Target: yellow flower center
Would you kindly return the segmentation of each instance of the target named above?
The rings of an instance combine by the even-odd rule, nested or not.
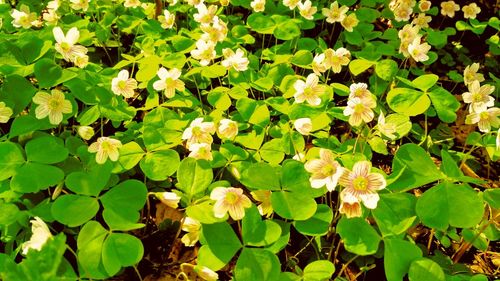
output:
[[[479,116],[481,120],[488,120],[489,118],[489,112],[485,111],[484,111],[480,113],[479,112]]]
[[[326,176],[330,176],[334,174],[336,172],[336,168],[334,166],[330,165],[325,165],[323,168],[322,166],[321,173]]]
[[[357,113],[361,113],[365,111],[365,106],[361,103],[357,104],[354,107],[354,112]]]
[[[51,112],[52,111],[59,111],[61,106],[61,101],[57,99],[50,99],[48,102],[48,106]]]
[[[305,98],[314,97],[315,95],[313,89],[310,87],[308,87],[304,89],[304,95],[307,97]]]
[[[225,198],[226,202],[232,205],[236,204],[239,198],[240,197],[236,194],[232,192],[227,192],[225,196]]]
[[[362,176],[355,178],[353,181],[353,185],[354,189],[363,191],[367,189],[368,187],[368,180],[364,177],[360,177]]]
[[[483,97],[480,93],[477,93],[473,94],[472,98],[474,102],[479,102],[483,101]]]
[[[119,81],[117,85],[119,89],[124,90],[127,86],[127,81],[123,80]]]
[[[67,42],[64,42],[60,43],[60,45],[61,49],[65,52],[69,52],[71,48],[70,44],[67,43]]]

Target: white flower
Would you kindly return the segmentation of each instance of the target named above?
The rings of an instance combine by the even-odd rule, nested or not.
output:
[[[188,156],[197,159],[202,159],[206,160],[211,161],[213,160],[213,156],[211,150],[211,144],[207,143],[194,143],[190,145],[189,150],[191,151]]]
[[[397,21],[408,21],[413,11],[412,7],[406,6],[400,6],[393,10],[396,22]]]
[[[134,96],[134,91],[137,87],[137,82],[134,78],[129,78],[129,72],[125,69],[120,71],[116,77],[112,79],[112,90],[114,94],[118,95],[122,95],[126,98],[130,98]]]
[[[283,5],[287,7],[291,10],[294,10],[300,2],[300,0],[283,0]]]
[[[350,52],[346,49],[344,48],[340,48],[336,50],[334,50],[330,48],[329,48],[324,51],[325,57],[325,63],[327,67],[331,67],[334,73],[339,73],[341,72],[342,66],[348,65],[350,61],[350,56],[351,56]]]
[[[74,65],[80,68],[84,68],[88,65],[89,61],[89,57],[87,55],[83,54],[77,54],[72,58]],[[85,51],[86,53],[86,48]]]
[[[188,233],[182,236],[181,241],[185,246],[190,247],[194,246],[197,242],[199,240],[201,228],[201,223],[198,221],[190,217],[186,217],[182,225],[182,230]]]
[[[60,4],[59,0],[52,0],[54,1],[49,1],[47,4],[46,8],[50,10],[57,10],[59,8]]]
[[[13,111],[9,106],[8,108],[4,102],[0,102],[0,123],[7,123],[11,116],[12,116],[13,112]]]
[[[413,42],[408,45],[408,52],[411,56],[416,62],[420,62],[427,61],[429,58],[427,54],[431,47],[428,43],[420,43],[421,39],[418,35],[413,41]]]
[[[202,40],[209,42],[220,42],[224,41],[227,36],[228,28],[227,29],[227,24],[223,21],[217,16],[214,16],[212,23],[210,24],[200,25],[200,29],[204,32],[200,38]]]
[[[316,75],[320,75],[320,74],[325,72],[329,67],[327,66],[324,53],[320,54],[316,54],[311,65],[313,71]]]
[[[182,137],[183,140],[187,140],[186,147],[190,150],[191,145],[197,143],[204,143],[211,144],[213,141],[211,134],[214,134],[216,130],[213,122],[203,122],[203,118],[199,117],[192,121],[189,127],[184,130]]]
[[[465,124],[478,124],[479,130],[484,133],[490,132],[491,128],[496,128],[500,126],[500,109],[495,107],[489,108],[483,111],[477,112],[472,113],[466,116]]]
[[[175,14],[171,13],[166,9],[164,11],[164,15],[159,16],[158,19],[161,24],[161,27],[165,29],[169,29],[172,28],[175,23]]]
[[[66,100],[63,92],[56,89],[52,89],[51,94],[44,92],[38,92],[33,98],[33,102],[38,105],[35,110],[35,114],[37,119],[42,119],[48,116],[51,124],[56,125],[62,122],[63,118],[63,114],[68,114],[72,112],[72,106],[70,101]]]
[[[312,7],[312,3],[310,0],[306,0],[304,3],[300,2],[297,4],[301,16],[305,18],[305,19],[312,20],[314,15],[317,11],[317,7],[313,6]]]
[[[77,130],[78,133],[81,138],[85,140],[89,140],[93,137],[95,133],[93,128],[89,126],[79,126]]]
[[[424,13],[420,13],[417,17],[413,19],[412,23],[420,28],[428,28],[429,26],[429,24],[427,23],[431,22],[432,18]]]
[[[466,67],[464,71],[464,84],[468,86],[469,85],[473,83],[475,81],[482,82],[485,80],[483,75],[479,73],[477,73],[479,69],[480,65],[479,63],[473,63],[473,64]]]
[[[57,10],[48,9],[47,12],[46,12],[42,14],[44,22],[45,21],[47,22],[45,23],[52,25],[56,25],[60,18],[56,11]]]
[[[472,83],[468,85],[469,92],[462,93],[463,101],[466,103],[470,104],[469,112],[480,112],[485,111],[489,107],[494,106],[495,99],[489,95],[495,91],[495,87],[490,85],[484,85],[480,86],[480,84],[477,80],[472,82]]]
[[[269,190],[257,190],[252,192],[251,193],[252,197],[258,202],[260,202],[260,203],[257,207],[259,212],[262,216],[269,217],[273,214],[273,209],[271,200],[271,196],[272,192]]]
[[[255,12],[263,12],[265,9],[266,0],[253,0],[250,4],[250,5]]]
[[[238,123],[229,119],[223,119],[219,122],[218,133],[218,134],[221,138],[226,139],[233,139],[237,136],[238,132]]]
[[[295,128],[300,134],[305,135],[309,135],[312,129],[312,123],[310,118],[300,118],[294,121],[294,126]]]
[[[377,191],[386,188],[386,179],[380,174],[370,172],[372,164],[368,161],[361,161],[354,164],[352,171],[345,169],[339,180],[340,185],[344,186],[345,188],[341,193],[342,201],[351,204],[358,202],[362,202],[368,209],[376,209],[379,198]]]
[[[227,187],[217,187],[212,190],[210,197],[211,199],[216,201],[214,205],[214,216],[218,218],[222,218],[229,212],[230,217],[234,220],[241,220],[245,215],[245,208],[250,208],[252,204],[250,200],[247,196],[243,194],[243,190],[241,188]]]
[[[387,124],[385,121],[385,117],[383,113],[381,112],[378,119],[377,128],[381,134],[382,134],[391,139],[396,139],[396,137],[394,134],[396,131],[396,125],[394,124]]]
[[[125,0],[124,3],[124,7],[129,8],[135,8],[140,7],[142,3],[141,4],[140,0]]]
[[[84,12],[88,10],[89,6],[89,4],[90,0],[70,0],[71,4],[71,8],[75,10],[83,10]]]
[[[199,39],[196,43],[197,48],[191,51],[190,53],[192,57],[200,61],[201,66],[206,66],[215,58],[216,54],[215,47],[215,43],[211,41],[206,41],[202,39]]]
[[[347,16],[341,21],[341,25],[343,26],[345,30],[349,32],[353,32],[353,28],[357,26],[359,22],[355,13],[352,13]]]
[[[481,10],[477,5],[476,3],[471,3],[471,4],[463,6],[462,9],[462,10],[464,14],[464,18],[469,19],[475,19],[477,15],[478,14],[482,11]]]
[[[207,267],[203,266],[196,265],[194,268],[194,270],[198,275],[198,276],[207,281],[215,281],[219,279],[218,274]]]
[[[341,193],[341,202],[339,207],[339,211],[341,214],[345,214],[347,218],[351,218],[360,217],[362,216],[362,210],[360,202],[355,201],[347,202],[344,201],[343,198],[346,194]]]
[[[410,24],[406,24],[398,33],[398,37],[399,37],[401,42],[400,44],[399,53],[402,53],[405,57],[409,57],[410,55],[408,51],[408,45],[414,41],[414,39],[418,37],[419,27],[420,26],[414,26]]]
[[[38,217],[34,217],[34,220],[30,220],[32,227],[32,235],[29,241],[22,243],[22,254],[27,255],[30,249],[40,251],[43,247],[47,241],[53,237],[48,227],[43,220]]]
[[[217,11],[217,6],[215,5],[210,5],[207,9],[207,7],[204,3],[200,3],[200,4],[196,6],[198,12],[193,15],[194,20],[199,23],[202,24],[209,24],[212,22],[215,15]]]
[[[161,192],[157,193],[157,198],[164,204],[174,209],[177,209],[178,207],[178,203],[180,202],[181,198],[180,196],[173,192]]]
[[[326,186],[329,191],[333,191],[337,185],[339,179],[343,172],[343,168],[341,166],[334,158],[333,153],[329,150],[321,148],[319,153],[320,155],[320,159],[316,159],[310,160],[304,166],[307,171],[312,174],[309,180],[313,188],[320,188],[326,185]]]
[[[118,140],[107,137],[99,137],[96,142],[92,143],[88,148],[88,152],[92,153],[96,153],[96,162],[99,164],[104,164],[108,158],[112,161],[117,161],[119,157],[119,148],[122,147],[122,143]]]
[[[364,99],[372,99],[372,93],[369,91],[368,86],[366,83],[354,83],[350,85],[350,88],[349,99],[357,98]]]
[[[432,4],[431,1],[421,0],[419,3],[419,8],[421,12],[425,12],[429,10]]]
[[[244,71],[248,69],[249,60],[246,58],[244,53],[242,49],[238,48],[235,52],[228,48],[224,48],[226,49],[223,49],[223,54],[225,58],[221,63],[221,65],[222,65],[228,69],[232,68],[239,72],[240,71]]]
[[[346,14],[349,9],[347,6],[343,6],[339,8],[339,5],[337,1],[334,1],[331,5],[330,3],[330,8],[323,8],[322,10],[322,14],[326,17],[326,21],[329,23],[340,22],[346,17]]]
[[[297,80],[294,84],[295,93],[294,96],[296,103],[302,103],[305,101],[311,105],[316,106],[320,105],[322,99],[318,96],[323,93],[324,90],[322,86],[318,85],[319,80],[318,76],[311,72],[307,77],[305,82],[301,80]]]
[[[183,81],[179,80],[180,74],[181,76],[181,71],[176,68],[174,68],[169,71],[162,66],[157,72],[157,76],[161,79],[153,83],[153,88],[158,91],[164,90],[164,93],[167,98],[172,98],[175,94],[175,90],[181,91],[181,92],[185,90],[185,85]]]
[[[457,4],[453,1],[445,1],[447,2],[443,2],[439,5],[441,5],[441,14],[445,16],[447,16],[453,18],[455,14],[455,12],[460,10],[460,8],[458,4]]]
[[[362,99],[355,97],[356,98],[349,99],[347,105],[343,112],[344,116],[350,116],[349,120],[349,124],[353,126],[359,126],[363,122],[367,123],[373,120],[374,116],[372,109],[376,107],[376,101],[372,98]]]
[[[76,44],[78,41],[80,35],[78,30],[75,26],[69,30],[66,35],[65,35],[60,27],[55,27],[53,30],[53,34],[56,41],[55,47],[56,51],[60,53],[67,62],[73,62],[76,56],[82,56],[87,53],[87,49],[84,47]]]
[[[12,19],[13,17],[12,25],[17,28],[24,27],[22,28],[28,29],[32,27],[34,25],[36,25],[37,16],[36,13],[30,13],[30,8],[26,5],[22,4],[20,7],[20,10],[12,9],[11,13]]]

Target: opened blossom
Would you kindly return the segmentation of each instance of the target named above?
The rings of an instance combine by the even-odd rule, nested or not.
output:
[[[359,21],[355,13],[352,13],[347,16],[341,21],[341,25],[343,26],[345,30],[349,32],[353,32],[354,27],[355,27],[358,25]]]
[[[196,43],[197,48],[191,51],[190,53],[193,58],[200,61],[200,65],[205,66],[209,65],[212,60],[216,57],[215,44],[213,41],[206,41],[202,39],[199,39]]]
[[[373,120],[374,116],[372,109],[376,107],[376,101],[372,98],[362,99],[355,97],[356,98],[349,99],[346,107],[343,112],[344,116],[349,116],[349,124],[353,126],[360,126],[363,122],[367,123]]]
[[[263,12],[265,9],[266,0],[253,0],[250,4],[254,12]]]
[[[428,28],[429,26],[429,22],[431,22],[432,18],[424,13],[420,13],[417,17],[413,19],[412,24],[419,27],[420,28]]]
[[[211,149],[211,144],[207,143],[194,143],[190,145],[189,150],[191,151],[188,156],[197,159],[201,159],[211,161],[213,160],[213,157]]]
[[[441,11],[440,11],[443,16],[447,16],[453,18],[455,14],[455,12],[460,10],[460,6],[453,1],[444,1],[446,2],[441,2],[440,7],[441,5]]]
[[[130,8],[135,8],[140,7],[142,3],[141,4],[140,0],[125,0],[123,4],[125,6],[123,7]]]
[[[87,52],[87,48],[83,46],[77,44],[80,34],[76,27],[71,28],[66,35],[64,33],[60,27],[55,27],[53,30],[53,34],[56,41],[55,46],[56,51],[60,53],[66,61],[70,62],[74,62],[75,58],[78,56],[85,56]]]
[[[329,67],[327,66],[324,53],[320,54],[316,54],[312,61],[311,66],[313,71],[316,75],[320,75],[320,74],[325,72]]]
[[[283,0],[283,5],[287,7],[291,10],[294,10],[300,2],[300,0]]]
[[[380,174],[371,172],[372,163],[368,161],[360,161],[354,164],[352,171],[345,169],[339,180],[340,185],[345,187],[341,193],[342,201],[352,205],[356,202],[362,202],[368,209],[375,209],[379,200],[378,190],[384,189],[386,186],[386,179]]]
[[[163,90],[166,97],[170,98],[174,97],[176,90],[183,92],[185,88],[184,82],[179,79],[181,75],[181,71],[176,68],[171,69],[170,71],[162,67],[157,71],[157,76],[161,79],[153,83],[153,88],[158,91],[162,91]]]
[[[477,5],[476,3],[471,3],[468,5],[466,5],[462,7],[462,10],[464,14],[464,18],[469,19],[475,19],[477,15],[478,14],[482,11],[481,10]]]
[[[196,6],[198,12],[194,14],[193,17],[195,21],[201,24],[209,24],[212,22],[215,15],[217,11],[217,6],[215,5],[211,5],[208,7],[203,3],[201,3]]]
[[[300,134],[305,135],[309,135],[312,129],[312,122],[310,118],[300,118],[294,121],[294,127]]]
[[[92,153],[96,153],[96,163],[100,164],[104,164],[108,158],[112,161],[117,161],[119,157],[119,150],[122,146],[122,143],[118,140],[108,137],[99,137],[96,142],[92,143],[88,148],[88,152]]]
[[[345,66],[349,64],[351,55],[349,50],[348,50],[344,48],[339,48],[336,50],[329,48],[324,51],[325,57],[325,63],[327,67],[331,67],[332,71],[335,73],[340,73],[343,65],[344,66]]]
[[[163,15],[158,16],[158,20],[160,23],[162,28],[167,29],[168,29],[172,28],[175,23],[175,15],[174,13],[170,13],[166,8],[163,12]]]
[[[395,18],[396,21],[408,21],[410,18],[413,12],[413,8],[409,6],[402,5],[394,9],[393,11]]]
[[[430,10],[431,5],[432,5],[431,1],[423,0],[421,0],[418,5],[419,8],[421,12],[425,12],[429,10]]]
[[[300,15],[306,19],[311,20],[312,20],[314,15],[317,11],[317,7],[313,6],[312,7],[312,2],[309,0],[304,1],[306,2],[299,2],[297,5]]]
[[[193,247],[199,240],[201,229],[201,223],[198,221],[190,217],[186,217],[183,222],[182,224],[182,228],[181,229],[188,233],[184,234],[181,238],[181,242],[186,246],[189,247]]]
[[[348,7],[343,5],[344,6],[339,7],[338,1],[334,1],[334,2],[330,4],[330,8],[322,8],[322,14],[326,17],[326,21],[329,23],[340,22],[346,17],[346,14],[349,9]]]
[[[423,62],[428,60],[430,58],[427,54],[431,47],[428,43],[421,43],[421,39],[418,35],[413,41],[413,42],[408,45],[408,52],[413,59],[417,62]]]
[[[134,91],[137,87],[137,82],[134,78],[129,78],[129,72],[126,70],[121,70],[116,77],[112,79],[112,90],[115,95],[121,95],[125,97],[125,98],[129,98],[133,97],[135,93]]]
[[[13,17],[12,25],[17,28],[21,27],[25,29],[28,29],[35,25],[37,25],[37,17],[36,13],[30,11],[29,7],[23,4],[20,6],[20,10],[12,9],[11,13],[12,19]]]
[[[329,191],[333,191],[337,185],[339,179],[343,172],[343,168],[341,166],[334,158],[335,158],[333,154],[330,150],[321,148],[319,153],[320,157],[319,159],[315,159],[309,160],[305,165],[305,170],[312,174],[309,180],[313,188],[320,188],[326,185],[326,187]]]
[[[227,36],[228,28],[227,29],[227,24],[223,21],[217,16],[215,16],[211,24],[201,25],[200,28],[204,33],[202,35],[200,39],[205,41],[206,42],[220,42],[224,41]]]
[[[228,119],[223,119],[219,121],[219,125],[217,131],[218,134],[220,138],[225,139],[233,139],[237,136],[238,132],[238,123],[232,120]]]
[[[368,85],[365,83],[354,83],[350,85],[349,90],[350,88],[349,99],[358,98],[362,99],[360,100],[367,99],[373,99],[372,94],[368,88]]]
[[[303,103],[305,100],[309,105],[317,106],[321,104],[320,94],[322,94],[324,90],[322,86],[318,85],[319,80],[318,76],[311,72],[307,77],[305,82],[301,80],[297,80],[294,84],[295,94],[294,93],[295,103]]]
[[[8,108],[4,102],[0,102],[0,123],[7,123],[11,116],[12,116],[13,112],[13,111],[9,106]]]
[[[53,89],[50,94],[45,92],[38,92],[33,98],[33,102],[38,105],[35,110],[35,115],[37,119],[42,119],[48,116],[50,124],[56,125],[62,122],[63,118],[63,114],[68,114],[72,112],[72,106],[70,101],[66,100],[63,92],[57,89]]]
[[[462,94],[463,101],[468,104],[470,104],[469,112],[480,112],[485,111],[489,107],[495,106],[494,105],[495,100],[490,94],[494,93],[495,87],[487,84],[480,86],[480,84],[477,80],[468,85],[469,91]]]
[[[464,83],[465,85],[469,85],[473,83],[475,81],[482,82],[485,80],[483,75],[479,73],[478,72],[480,65],[479,63],[473,63],[472,65],[466,66],[465,70],[464,71]]]
[[[500,125],[500,108],[493,107],[478,112],[474,112],[466,116],[465,123],[468,124],[477,124],[480,131],[484,133],[490,132],[492,128],[498,128]]]
[[[186,146],[189,150],[192,144],[199,143],[204,143],[211,144],[213,141],[212,134],[214,134],[216,130],[215,126],[213,122],[203,122],[203,118],[199,117],[192,121],[189,127],[185,129],[182,135],[182,139],[187,141]]]
[[[89,4],[90,0],[70,0],[71,4],[70,7],[75,10],[80,10],[84,11],[84,12],[88,10],[89,6]]]
[[[273,209],[271,201],[271,196],[272,192],[269,190],[258,190],[251,192],[252,197],[258,202],[261,204],[258,204],[257,208],[259,212],[262,216],[269,217],[271,216],[274,210]]]
[[[237,49],[236,52],[228,48],[224,48],[223,50],[223,54],[225,58],[221,63],[221,65],[222,65],[228,69],[233,69],[239,72],[244,71],[248,69],[249,60],[246,57],[242,49],[240,48]]]
[[[30,220],[32,232],[32,235],[29,241],[23,243],[21,247],[23,255],[27,255],[30,249],[31,250],[41,251],[43,247],[47,242],[48,240],[52,239],[53,236],[50,231],[48,227],[44,221],[38,217],[34,217],[34,219]]]
[[[228,213],[233,220],[241,220],[245,215],[245,208],[250,208],[252,204],[250,200],[247,196],[243,194],[243,190],[241,188],[227,187],[217,187],[212,190],[210,197],[211,199],[216,201],[213,208],[215,217],[222,218]]]

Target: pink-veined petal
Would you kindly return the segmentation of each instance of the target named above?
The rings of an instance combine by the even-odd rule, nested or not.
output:
[[[359,195],[360,197],[360,198],[365,206],[370,209],[375,209],[379,200],[379,195],[376,193],[364,193]]]

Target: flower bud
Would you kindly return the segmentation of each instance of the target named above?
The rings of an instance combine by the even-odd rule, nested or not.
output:
[[[305,135],[309,135],[312,129],[312,123],[310,118],[300,118],[296,120],[295,119],[294,126],[295,128],[300,134]]]
[[[221,138],[230,139],[231,139],[235,138],[238,133],[238,123],[229,119],[224,119],[219,122],[218,133]]]
[[[94,135],[94,133],[95,133],[93,128],[89,126],[82,126],[78,127],[78,133],[81,138],[85,140],[87,140],[91,139]]]

